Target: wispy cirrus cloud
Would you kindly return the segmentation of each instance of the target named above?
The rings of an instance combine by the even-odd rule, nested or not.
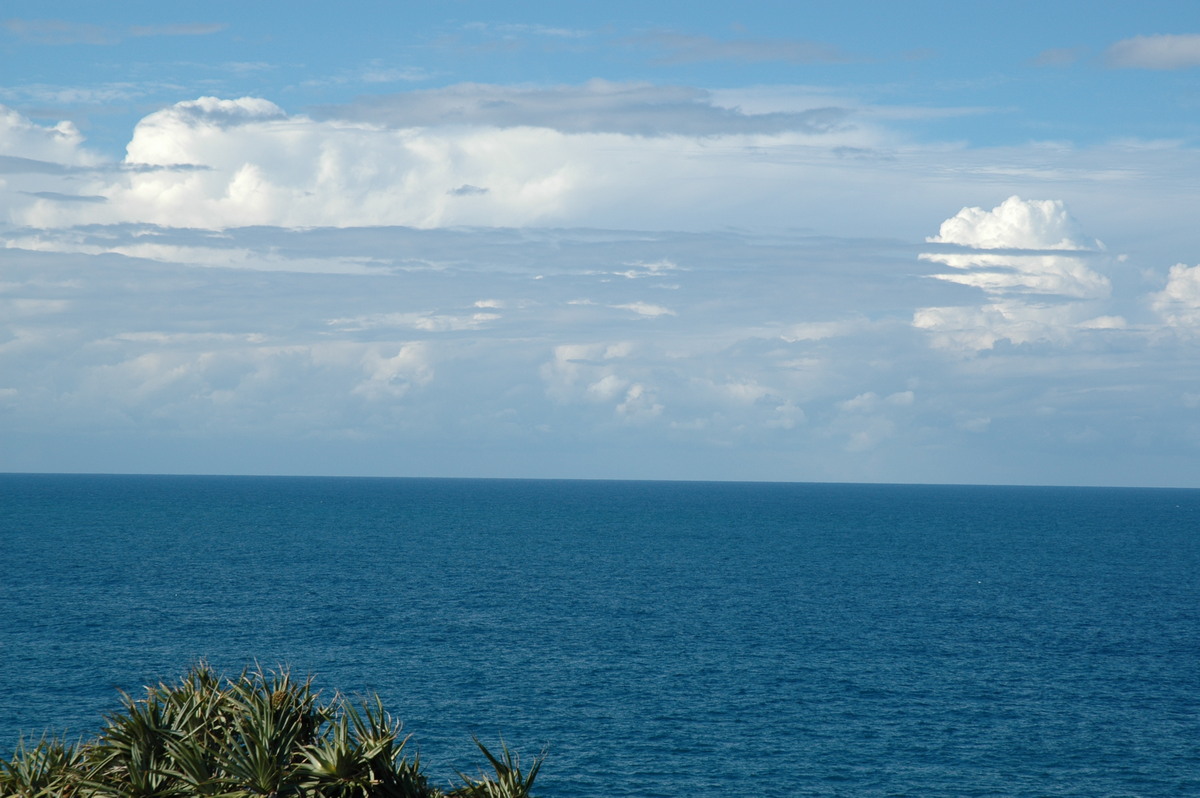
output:
[[[129,82],[110,82],[93,85],[57,85],[37,83],[12,86],[0,86],[0,101],[24,103],[39,103],[57,106],[106,105],[142,100],[148,97],[180,91],[183,87],[177,84],[156,81],[139,83]]]
[[[9,19],[0,24],[8,33],[26,43],[44,45],[75,45],[79,44],[102,45],[110,45],[118,43],[122,38],[114,28],[99,25],[61,20],[43,20]]]
[[[517,23],[503,23],[471,22],[464,25],[464,29],[474,32],[503,37],[521,37],[530,36],[547,37],[557,39],[581,39],[591,35],[590,31],[574,28],[560,27],[537,24]]]
[[[26,43],[41,45],[115,45],[130,37],[173,36],[202,36],[218,33],[230,27],[227,23],[178,23],[130,26],[123,28],[55,19],[9,19],[0,24],[8,33]]]
[[[1030,65],[1040,67],[1064,67],[1073,65],[1087,54],[1086,48],[1075,47],[1071,48],[1052,48],[1044,50],[1029,61]]]
[[[431,74],[425,68],[390,64],[380,59],[374,59],[355,68],[342,70],[334,74],[310,79],[303,82],[303,86],[325,86],[367,84],[409,83],[430,79]]]
[[[138,37],[151,36],[202,36],[218,33],[229,28],[228,23],[218,22],[210,23],[181,23],[131,26],[128,30],[129,35]]]
[[[642,136],[777,133],[793,131],[820,135],[849,127],[854,112],[846,108],[829,105],[798,110],[749,113],[715,103],[713,93],[700,88],[593,80],[579,86],[528,87],[470,83],[361,99],[349,104],[319,108],[321,116],[408,127],[439,125],[475,125],[501,127],[543,127],[569,133],[622,133]]]
[[[826,63],[847,63],[858,59],[840,48],[829,43],[798,39],[762,39],[740,38],[724,40],[702,35],[663,30],[629,38],[625,41],[633,46],[659,52],[658,61],[665,64],[677,64],[716,61],[725,61],[749,63],[776,62],[799,64]]]
[[[1165,34],[1157,35],[1137,36],[1114,43],[1105,52],[1106,63],[1111,67],[1162,70],[1173,70],[1200,66],[1200,34]]]

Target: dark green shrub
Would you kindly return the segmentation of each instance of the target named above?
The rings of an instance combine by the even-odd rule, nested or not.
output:
[[[223,679],[201,663],[175,684],[159,683],[138,700],[122,693],[122,710],[108,717],[98,737],[74,746],[47,737],[30,749],[22,742],[10,761],[0,761],[0,796],[31,798],[251,798],[255,796],[285,798],[528,798],[543,759],[537,756],[527,773],[521,770],[518,757],[502,742],[499,757],[476,740],[494,774],[462,778],[462,784],[443,790],[428,783],[416,753],[410,753],[400,727],[375,696],[356,704],[337,696],[324,703],[309,680],[297,681],[286,671],[247,670],[235,679]]]

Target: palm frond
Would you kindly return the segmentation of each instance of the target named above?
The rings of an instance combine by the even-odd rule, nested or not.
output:
[[[27,747],[23,738],[19,740],[17,748],[11,760],[0,762],[0,795],[28,798],[45,798],[74,795],[82,778],[83,755],[81,747],[67,743],[59,738],[43,737],[35,746]]]
[[[482,752],[492,768],[494,775],[485,775],[475,778],[458,773],[465,784],[450,794],[456,798],[532,798],[532,787],[545,759],[545,751],[535,757],[527,772],[522,770],[519,756],[510,750],[502,737],[500,741],[501,750],[499,756],[495,755],[477,738],[473,738],[476,745]]]
[[[0,762],[0,796],[29,798],[385,798],[528,798],[545,755],[538,756],[526,772],[502,739],[498,756],[475,739],[495,775],[462,778],[462,785],[448,794],[430,785],[408,736],[375,695],[355,703],[336,695],[323,702],[311,678],[297,679],[287,670],[245,669],[237,678],[223,678],[202,662],[176,682],[148,686],[140,699],[121,692],[121,709],[106,717],[99,736],[74,746],[48,737],[30,748],[22,739],[12,759]]]

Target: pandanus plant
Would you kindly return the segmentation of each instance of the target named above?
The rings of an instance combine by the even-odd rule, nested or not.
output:
[[[431,785],[422,770],[419,756],[408,751],[409,740],[375,695],[356,704],[337,695],[323,703],[309,678],[299,682],[286,671],[245,670],[237,679],[223,679],[205,664],[197,665],[175,684],[159,683],[138,700],[122,693],[122,710],[107,717],[97,738],[74,745],[49,737],[30,747],[21,742],[11,760],[0,762],[0,796],[31,798],[417,798],[528,798],[544,756],[537,757],[528,771],[522,771],[518,757],[502,741],[499,757],[475,740],[495,774],[461,778],[463,783],[443,790]]]

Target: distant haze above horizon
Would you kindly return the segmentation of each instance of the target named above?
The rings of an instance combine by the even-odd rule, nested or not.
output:
[[[678,479],[1200,487],[1200,238],[1195,221],[1200,170],[1200,21],[1191,2],[1015,2],[993,7],[856,1],[847,3],[653,4],[433,3],[410,8],[348,1],[336,11],[276,3],[206,3],[202,17],[163,4],[6,3],[0,35],[0,471]]]

